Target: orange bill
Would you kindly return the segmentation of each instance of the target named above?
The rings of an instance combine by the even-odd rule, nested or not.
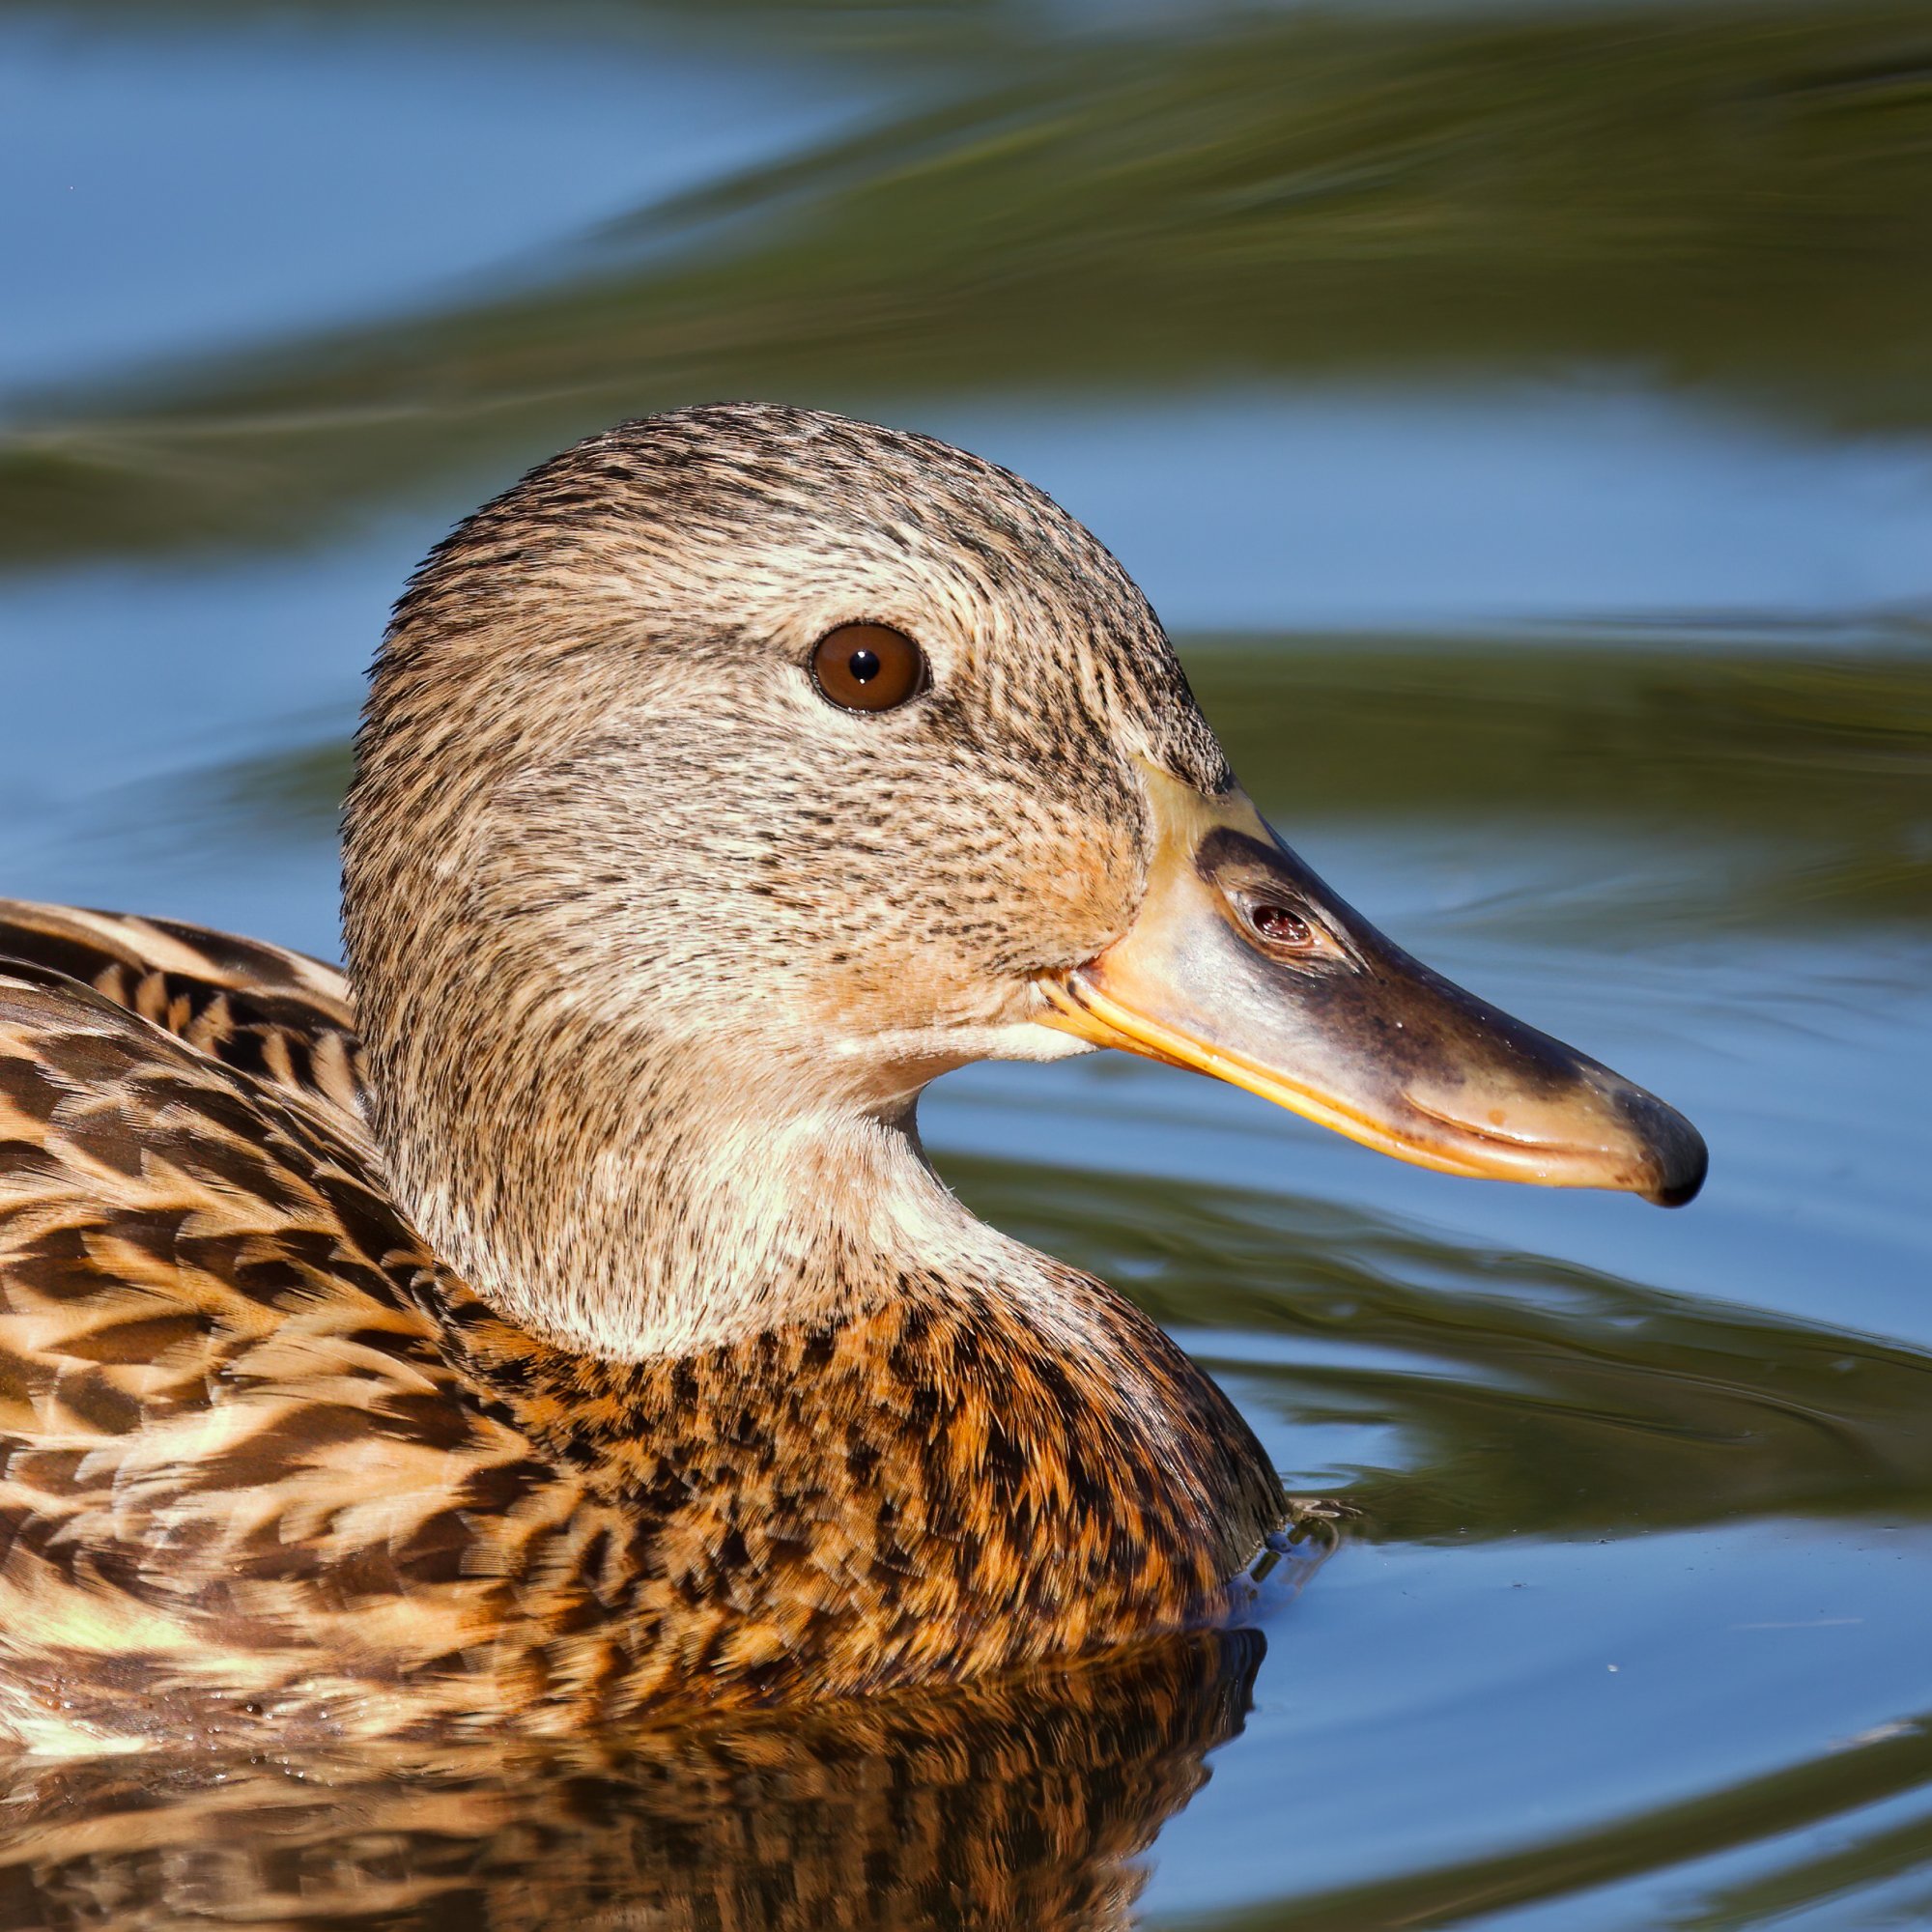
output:
[[[1664,1206],[1684,1205],[1699,1191],[1708,1162],[1702,1138],[1682,1115],[1595,1061],[1482,1002],[1403,952],[1338,897],[1276,838],[1239,788],[1211,799],[1150,768],[1152,847],[1147,895],[1133,927],[1090,963],[1042,981],[1052,1009],[1042,1019],[1086,1039],[1209,1073],[1378,1150],[1423,1166],[1465,1176],[1629,1191]]]

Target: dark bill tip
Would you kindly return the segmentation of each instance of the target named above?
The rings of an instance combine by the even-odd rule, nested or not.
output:
[[[1641,1191],[1643,1198],[1662,1208],[1685,1207],[1699,1194],[1708,1174],[1709,1159],[1707,1146],[1698,1130],[1676,1109],[1634,1088],[1623,1096],[1623,1110],[1633,1128],[1649,1149],[1656,1179]]]

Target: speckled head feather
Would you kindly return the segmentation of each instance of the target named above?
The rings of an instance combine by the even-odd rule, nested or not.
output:
[[[564,1340],[635,1357],[862,1304],[895,1273],[895,1250],[978,1242],[926,1179],[907,1135],[912,1096],[934,1074],[977,1057],[1054,1057],[1071,1042],[1039,1027],[1037,974],[1087,960],[1130,924],[1144,880],[1145,803],[1137,759],[1211,792],[1230,778],[1155,616],[1112,555],[1045,497],[1008,472],[928,439],[800,410],[737,405],[682,411],[596,436],[538,469],[438,546],[402,599],[376,672],[347,824],[348,937],[381,1133],[400,1194],[439,1249],[495,1302]],[[891,713],[849,714],[819,696],[806,664],[821,636],[856,620],[889,624],[918,640],[931,668],[928,692]]]

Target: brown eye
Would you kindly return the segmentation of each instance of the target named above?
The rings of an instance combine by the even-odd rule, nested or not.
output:
[[[923,652],[912,639],[894,629],[875,624],[858,623],[838,627],[819,641],[811,657],[811,673],[822,695],[839,707],[856,711],[881,711],[900,705],[924,689],[926,668]]]

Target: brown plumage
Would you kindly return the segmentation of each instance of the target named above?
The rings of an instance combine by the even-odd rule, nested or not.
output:
[[[985,1672],[1214,1620],[1285,1505],[1259,1445],[1215,1386],[1122,1297],[972,1220],[924,1165],[912,1121],[919,1088],[970,1058],[1065,1053],[1038,981],[1098,953],[1132,923],[1149,864],[1144,764],[1211,795],[1228,775],[1154,618],[1111,556],[1036,491],[942,444],[808,412],[738,406],[680,412],[599,436],[541,468],[440,545],[402,600],[377,668],[347,824],[345,914],[353,980],[284,952],[168,923],[8,905],[1,933],[0,1069],[0,1731],[42,1749],[520,1727],[556,1734],[663,1707],[839,1693]],[[917,637],[933,668],[931,694],[878,717],[835,710],[800,668],[817,636],[864,620]]]

